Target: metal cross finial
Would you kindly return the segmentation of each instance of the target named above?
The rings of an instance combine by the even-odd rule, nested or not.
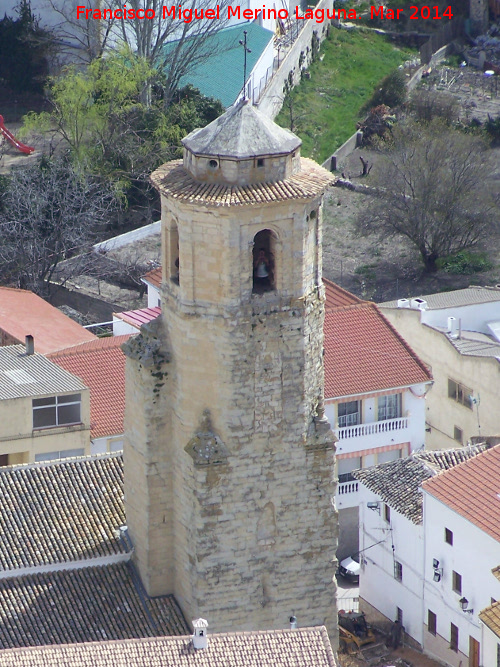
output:
[[[247,53],[251,53],[251,49],[247,47],[247,30],[243,31],[244,36],[244,40],[239,40],[239,44],[244,47],[244,70],[243,93],[243,100],[247,99],[246,98],[246,84],[247,62]]]

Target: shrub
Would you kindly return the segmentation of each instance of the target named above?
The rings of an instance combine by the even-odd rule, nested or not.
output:
[[[430,122],[435,118],[442,118],[448,125],[458,118],[458,104],[456,98],[449,94],[420,89],[411,96],[410,107],[419,121]]]
[[[386,105],[391,108],[399,106],[405,102],[407,96],[406,81],[404,73],[400,70],[396,69],[384,78],[381,83],[379,88],[375,91],[365,108],[368,109],[382,105]]]
[[[453,255],[451,255],[437,260],[437,267],[447,273],[454,274],[468,275],[479,272],[487,271],[491,269],[493,265],[485,253],[474,253],[466,251],[461,251]]]

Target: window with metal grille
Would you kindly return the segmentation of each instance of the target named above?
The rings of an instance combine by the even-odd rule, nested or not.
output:
[[[380,421],[397,418],[401,416],[401,408],[402,398],[401,394],[393,394],[395,395],[390,395],[379,397],[378,402],[378,420]]]
[[[452,573],[452,590],[458,594],[462,594],[462,578],[460,574],[454,571]]]
[[[349,401],[351,402],[339,403],[338,406],[338,424],[340,428],[348,426],[356,425],[361,423],[361,406],[360,401]]]
[[[396,580],[401,582],[403,577],[403,567],[401,563],[397,561],[394,561],[394,577]]]
[[[438,634],[437,633],[437,617],[435,613],[430,610],[428,610],[428,620],[427,624],[428,628],[428,632],[434,635]]]
[[[81,394],[72,394],[70,395],[49,397],[32,400],[33,416],[33,429],[46,428],[64,425],[76,424],[81,422]]]
[[[473,405],[472,400],[473,390],[451,379],[448,379],[448,396],[452,399],[470,409],[472,409]]]
[[[384,504],[384,518],[386,522],[390,523],[391,517],[390,505]]]
[[[459,632],[458,627],[451,623],[450,626],[450,649],[456,651],[458,651],[459,639]]]

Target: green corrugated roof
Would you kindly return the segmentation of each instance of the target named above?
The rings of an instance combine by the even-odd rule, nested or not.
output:
[[[238,42],[244,38],[243,31],[247,30],[247,44],[251,51],[247,56],[247,78],[274,34],[255,23],[245,23],[224,29],[209,38],[210,50],[214,54],[196,67],[180,80],[180,87],[190,84],[199,89],[204,95],[214,97],[220,100],[225,108],[231,106],[235,101],[243,86],[243,75],[244,55],[243,48]]]

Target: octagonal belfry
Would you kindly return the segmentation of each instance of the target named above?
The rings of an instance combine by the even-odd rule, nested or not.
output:
[[[174,593],[187,618],[207,617],[215,631],[285,628],[294,614],[300,626],[325,624],[336,639],[335,586],[333,580],[338,523],[334,506],[334,437],[322,408],[324,291],[321,276],[321,207],[324,190],[333,180],[330,173],[300,155],[300,139],[275,124],[245,100],[206,127],[184,138],[184,159],[165,164],[150,177],[162,199],[162,316],[126,345],[127,371],[125,470],[127,520],[139,571],[150,596]]]

